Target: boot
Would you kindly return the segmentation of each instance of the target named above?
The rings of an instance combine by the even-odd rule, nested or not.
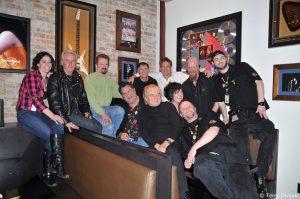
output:
[[[57,186],[57,184],[54,180],[53,174],[51,172],[51,151],[47,151],[45,150],[43,154],[43,168],[44,166],[43,172],[43,176],[44,182],[48,185],[46,186],[53,187]]]
[[[51,134],[50,140],[51,142],[53,163],[52,166],[52,172],[55,173],[56,173],[57,177],[65,179],[67,179],[70,177],[69,175],[65,173],[64,166],[64,150],[63,146],[64,142],[64,135],[62,134]]]

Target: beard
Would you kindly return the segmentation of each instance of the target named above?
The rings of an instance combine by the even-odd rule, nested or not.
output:
[[[102,68],[100,71],[101,74],[106,74],[108,71],[108,69],[106,68]]]
[[[229,62],[225,61],[221,63],[223,64],[221,65],[223,66],[219,67],[215,65],[214,66],[216,69],[221,70],[225,68],[227,68],[225,67],[229,64],[227,63]]]
[[[195,82],[193,81],[197,81],[198,75],[197,73],[193,73],[195,74],[190,74],[189,79],[191,80],[189,81]]]

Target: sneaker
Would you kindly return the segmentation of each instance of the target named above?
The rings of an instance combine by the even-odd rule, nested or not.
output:
[[[263,192],[267,192],[267,187],[265,183],[265,177],[263,176],[258,176],[257,179],[257,186],[259,193]]]

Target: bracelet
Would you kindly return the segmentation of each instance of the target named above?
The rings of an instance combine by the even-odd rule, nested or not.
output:
[[[261,106],[265,106],[265,102],[258,102],[257,105]]]

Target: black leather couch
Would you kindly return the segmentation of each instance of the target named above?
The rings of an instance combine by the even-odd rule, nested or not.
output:
[[[16,189],[27,183],[31,179],[36,175],[41,176],[42,174],[42,160],[43,144],[41,140],[31,134],[28,133],[19,127],[18,127],[16,123],[12,123],[10,124],[5,124],[5,126],[0,128],[0,193],[5,193],[10,190]]]

